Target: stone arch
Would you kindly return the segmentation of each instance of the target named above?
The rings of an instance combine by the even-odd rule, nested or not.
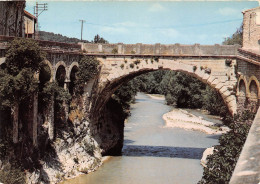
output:
[[[57,63],[55,67],[55,75],[54,77],[56,78],[54,78],[57,83],[58,81],[58,85],[61,87],[64,87],[65,82],[67,82],[67,71],[66,64],[62,61],[61,61]]]
[[[65,78],[66,76],[65,81],[67,78],[67,67],[64,61],[60,61],[55,65],[54,70],[54,75],[53,79],[55,82],[56,78],[57,72],[60,66],[61,68],[63,66],[65,70]]]
[[[115,67],[115,62],[110,62],[110,66],[106,67],[110,68],[114,67],[114,69],[109,72],[109,74],[104,75],[107,77],[103,78],[101,77],[100,81],[103,83],[102,86],[103,89],[99,89],[98,96],[101,98],[93,100],[95,101],[94,107],[94,111],[99,111],[102,107],[108,100],[114,92],[121,84],[130,80],[139,75],[153,71],[162,69],[163,70],[168,70],[179,71],[192,76],[209,85],[214,89],[221,95],[231,114],[235,114],[237,112],[237,108],[236,99],[233,89],[236,84],[236,81],[231,83],[227,80],[223,82],[219,80],[218,76],[211,75],[211,69],[205,66],[196,65],[196,63],[186,63],[182,62],[172,59],[159,59],[151,64],[149,64],[150,61],[147,62],[147,59],[139,59],[140,63],[133,68],[128,64],[135,63],[133,59],[129,62],[121,62],[117,61],[119,67]],[[123,63],[129,65],[130,67],[124,69],[120,69]],[[104,65],[108,65],[107,62],[104,62]]]
[[[249,91],[249,95],[250,99],[255,100],[260,99],[259,85],[259,81],[258,80],[255,76],[251,76],[249,79],[248,87]]]
[[[239,81],[238,79],[237,92],[237,96],[241,96],[248,97],[249,93],[249,91],[246,78],[244,76],[240,76]]]
[[[71,95],[72,94],[74,93],[75,82],[76,78],[76,74],[79,68],[79,66],[77,62],[73,62],[70,66],[68,70],[68,76],[67,76],[69,84],[68,88]]]
[[[54,75],[54,71],[53,67],[50,62],[51,61],[45,60],[42,62],[47,65],[49,67],[50,71],[50,80],[48,81],[53,82]],[[39,81],[39,78],[38,79]]]

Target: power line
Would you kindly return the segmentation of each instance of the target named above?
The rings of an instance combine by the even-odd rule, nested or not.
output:
[[[238,21],[242,21],[242,19],[232,19],[230,20],[218,21],[205,23],[199,24],[181,25],[174,25],[162,27],[161,25],[161,27],[145,26],[135,26],[136,29],[136,27],[139,28],[160,29],[177,28],[182,28],[197,27],[211,25],[226,23],[234,22]],[[108,27],[115,28],[120,27],[120,25],[110,25],[102,24],[90,23],[91,22],[85,24],[91,25],[104,27]]]

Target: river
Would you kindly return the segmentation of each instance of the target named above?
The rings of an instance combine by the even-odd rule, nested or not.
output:
[[[135,103],[131,105],[131,115],[125,125],[125,138],[122,156],[112,157],[107,161],[95,172],[75,178],[64,183],[65,184],[195,184],[202,178],[203,168],[200,164],[200,160],[203,152],[206,148],[218,144],[218,136],[214,135],[208,135],[204,133],[196,131],[190,131],[178,128],[164,128],[165,121],[162,118],[163,114],[168,112],[173,108],[166,105],[164,100],[153,99],[146,95],[138,92]]]

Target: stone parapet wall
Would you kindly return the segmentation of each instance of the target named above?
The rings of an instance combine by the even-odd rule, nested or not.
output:
[[[114,44],[101,44],[83,43],[79,43],[81,44],[81,48],[84,52],[89,53],[107,53],[112,54],[110,53],[116,52],[116,54],[142,54],[147,55],[151,54],[170,55],[195,55],[199,56],[199,55],[203,56],[208,55],[214,56],[219,55],[237,55],[237,51],[240,46],[241,45],[217,45],[219,44],[211,45],[204,45],[196,44],[192,45],[172,44],[167,45],[159,44],[143,44],[139,43],[135,44],[124,44],[120,43]]]

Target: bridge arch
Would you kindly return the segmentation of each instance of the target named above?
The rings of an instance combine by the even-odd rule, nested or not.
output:
[[[50,62],[51,61],[45,60],[44,59],[43,64],[48,66],[50,70],[50,77],[49,81],[52,82],[53,82],[54,75],[54,71],[53,67]]]
[[[248,97],[249,93],[249,90],[246,78],[244,76],[240,76],[238,80],[237,91],[237,96],[246,97]]]
[[[249,79],[248,87],[249,91],[249,96],[252,100],[256,100],[260,98],[259,86],[259,82],[257,78],[255,76],[251,76]]]
[[[98,97],[93,105],[94,111],[100,111],[109,99],[112,94],[118,89],[120,85],[124,83],[129,81],[135,77],[142,74],[157,70],[166,70],[179,71],[194,77],[198,79],[204,83],[210,85],[214,89],[221,95],[231,114],[235,114],[237,109],[236,102],[236,98],[233,90],[238,81],[229,82],[228,76],[223,76],[224,80],[220,80],[220,78],[216,75],[212,75],[213,66],[207,65],[203,65],[202,63],[193,61],[189,62],[183,61],[176,59],[163,59],[158,58],[154,59],[147,59],[143,58],[135,59],[132,58],[127,60],[124,58],[121,62],[112,59],[108,61],[100,62],[103,64],[102,68],[106,69],[102,78],[102,70],[101,73],[100,83],[102,83],[102,86],[98,93]],[[107,70],[111,70],[108,73]],[[223,59],[223,64],[225,61]]]
[[[70,82],[71,78],[70,79],[72,71],[72,70],[76,68],[77,68],[78,70],[79,66],[78,62],[74,62],[72,63],[71,63],[68,69],[67,76],[67,78]]]
[[[57,80],[56,76],[57,78],[57,74],[58,70],[64,68],[65,70],[65,81],[67,78],[67,67],[64,61],[60,61],[55,65],[54,70],[54,75],[53,80],[56,81]]]
[[[73,62],[69,67],[67,74],[68,73],[67,79],[68,77],[69,86],[68,88],[71,95],[72,94],[74,93],[75,82],[76,80],[76,74],[79,69],[79,65],[78,62]]]

